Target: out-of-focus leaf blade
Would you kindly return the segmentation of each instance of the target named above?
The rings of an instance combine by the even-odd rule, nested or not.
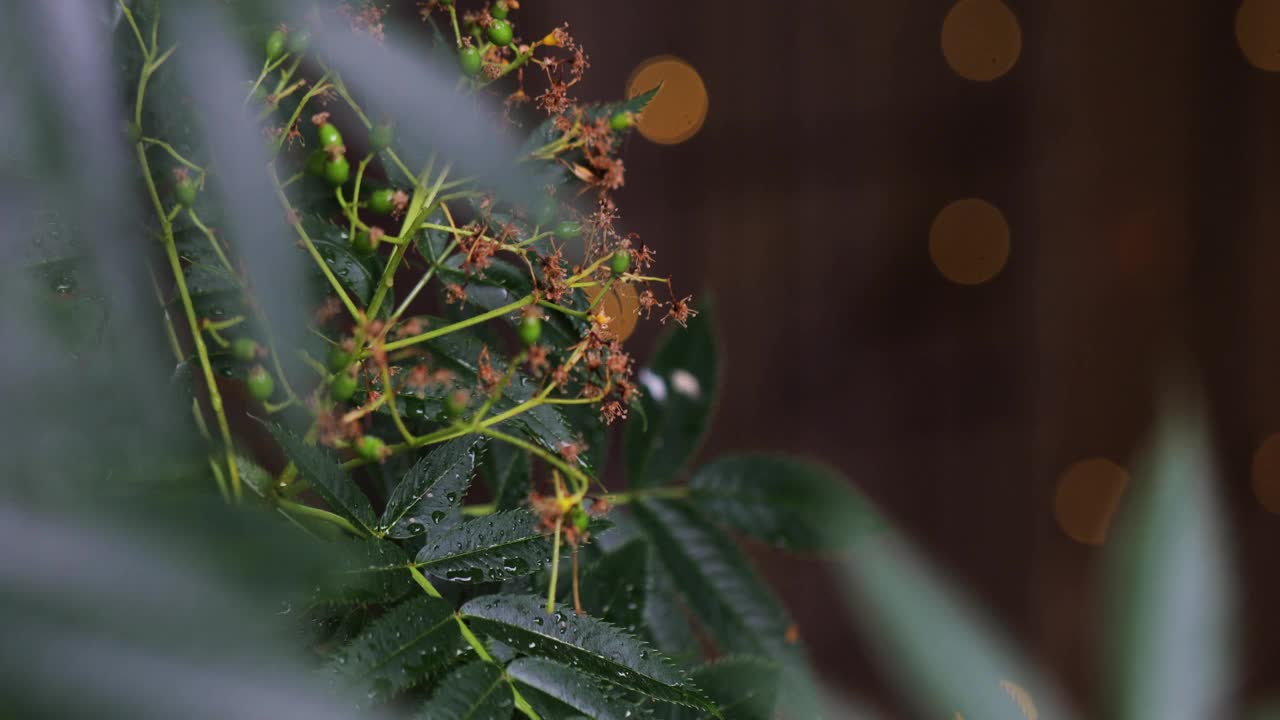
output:
[[[748,656],[729,656],[694,669],[690,674],[694,682],[719,707],[724,720],[773,720],[777,709],[780,678],[780,668],[774,663],[760,658]],[[696,720],[697,716],[690,713],[688,708],[668,705],[665,720]]]
[[[582,575],[580,585],[580,596],[583,608],[591,615],[600,618],[633,634],[637,634],[643,623],[648,572],[649,545],[642,540],[633,540],[595,563]]]
[[[643,501],[632,506],[636,520],[654,547],[684,601],[706,628],[723,651],[771,657],[784,667],[784,701],[802,718],[818,712],[816,684],[802,648],[787,641],[793,624],[788,614],[733,541],[690,504],[682,501]]]
[[[1014,686],[1022,689],[1035,705],[1040,717],[1067,719],[1075,717],[1056,688],[1037,672],[1034,665],[1014,649],[1006,637],[933,571],[894,532],[887,531],[860,542],[843,570],[854,615],[872,642],[882,666],[922,716],[989,718],[993,720],[1026,720],[1023,710],[1008,688]]]
[[[1228,716],[1236,686],[1233,659],[1236,639],[1229,621],[1234,602],[1232,590],[1234,580],[1227,555],[1222,520],[1214,492],[1216,474],[1204,420],[1183,406],[1166,407],[1148,457],[1139,465],[1131,504],[1125,507],[1113,541],[1114,552],[1109,565],[1109,624],[1107,657],[1117,718],[1172,720]]]
[[[780,455],[750,454],[723,457],[698,469],[690,483],[692,500],[708,515],[742,533],[781,548],[796,551],[836,551],[846,549],[852,541],[876,525],[875,515],[869,505],[838,472],[824,465]]]
[[[636,488],[670,482],[695,454],[706,431],[716,398],[719,376],[717,350],[710,309],[703,307],[685,328],[673,324],[666,332],[653,359],[637,376],[644,393],[642,402],[648,428],[633,423],[627,426],[625,449],[629,483]]]

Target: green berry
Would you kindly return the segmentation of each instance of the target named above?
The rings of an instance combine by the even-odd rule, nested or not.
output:
[[[481,54],[477,48],[473,46],[465,46],[459,52],[459,57],[461,68],[464,74],[470,77],[475,77],[480,73],[482,66],[482,58]]]
[[[354,394],[357,387],[357,380],[354,374],[347,372],[342,372],[335,377],[332,382],[329,389],[331,398],[336,401],[343,402],[350,399]]]
[[[318,176],[323,176],[325,171],[325,165],[328,158],[326,153],[322,150],[314,150],[308,154],[305,163],[305,170],[307,174]]]
[[[367,207],[371,212],[382,215],[390,214],[394,206],[394,191],[390,189],[380,189],[371,193],[368,198]]]
[[[379,152],[385,150],[390,147],[394,140],[394,130],[391,125],[385,124],[374,125],[369,134],[369,139],[371,150],[375,152]]]
[[[175,193],[177,201],[183,206],[188,208],[193,206],[196,200],[197,192],[197,183],[189,177],[178,182],[175,187]]]
[[[235,340],[232,346],[233,355],[240,360],[247,361],[253,360],[258,354],[259,348],[258,344],[251,338],[246,337],[242,337]]]
[[[444,404],[444,409],[447,416],[451,418],[456,418],[462,415],[466,408],[469,400],[469,394],[464,390],[459,390],[446,397]]]
[[[358,455],[368,461],[373,462],[380,461],[383,457],[386,450],[385,444],[381,439],[376,436],[370,435],[364,435],[358,440],[356,448]]]
[[[338,156],[338,157],[327,160],[324,166],[324,177],[331,184],[335,186],[340,186],[346,183],[350,174],[350,166],[345,156]]]
[[[504,47],[510,44],[513,38],[513,29],[511,25],[508,21],[501,19],[495,19],[489,26],[487,32],[488,39],[495,45],[500,47]]]
[[[557,237],[565,240],[574,239],[580,236],[582,232],[581,224],[576,222],[566,220],[558,224],[554,232]]]
[[[287,47],[290,54],[300,55],[306,52],[309,46],[310,38],[310,33],[305,30],[300,30],[289,35]]]
[[[518,327],[518,333],[522,343],[526,346],[531,346],[537,343],[540,337],[541,331],[541,320],[535,315],[524,315]]]
[[[378,245],[368,231],[364,230],[360,230],[352,237],[352,247],[358,253],[367,255],[375,251]]]
[[[610,269],[614,275],[622,275],[628,270],[630,263],[630,253],[625,250],[619,250],[614,253],[610,260]]]
[[[328,368],[335,373],[346,369],[351,363],[352,359],[351,354],[340,345],[335,345],[330,348],[327,359]]]
[[[326,149],[343,145],[343,139],[339,130],[333,125],[329,123],[324,123],[318,127],[318,133],[321,144]]]
[[[610,126],[613,131],[617,132],[621,132],[630,128],[634,123],[633,114],[624,111],[616,113],[610,117]]]
[[[284,53],[286,44],[286,36],[284,32],[280,30],[275,30],[268,35],[265,47],[268,61],[274,61]]]
[[[130,144],[136,144],[141,141],[143,135],[141,128],[137,123],[130,121],[126,127],[126,134]]]
[[[491,6],[489,11],[492,17],[499,19],[507,19],[509,12],[509,7],[505,1],[506,0],[496,0]]]
[[[483,30],[478,23],[471,22],[473,23],[468,23],[465,29],[466,33],[478,42],[483,35]]]
[[[590,523],[590,516],[584,511],[580,505],[577,505],[572,508],[569,514],[572,523],[575,529],[579,532],[586,532]]]
[[[262,401],[266,401],[272,396],[274,389],[274,382],[272,377],[267,370],[260,365],[251,369],[247,376],[247,384],[250,395],[257,400]]]

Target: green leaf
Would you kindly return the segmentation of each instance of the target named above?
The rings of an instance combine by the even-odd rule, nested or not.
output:
[[[466,603],[461,611],[475,630],[484,632],[528,654],[560,660],[581,671],[609,681],[623,688],[670,702],[710,710],[715,710],[678,669],[665,657],[642,641],[603,621],[562,611],[546,612],[544,599],[533,596],[499,594],[476,598]]]
[[[480,444],[474,437],[463,437],[444,443],[420,459],[396,487],[389,497],[380,525],[392,538],[403,539],[423,534],[430,527],[438,526],[459,508],[474,471]]]
[[[764,659],[750,656],[729,656],[699,667],[691,672],[692,680],[714,702],[718,705],[725,720],[773,720],[777,709],[780,678],[780,668],[774,663]],[[696,720],[696,716],[690,713],[687,708],[669,705],[665,720]]]
[[[560,702],[587,717],[599,720],[626,720],[640,716],[635,707],[634,698],[628,698],[621,688],[607,681],[546,658],[526,657],[517,659],[508,666],[507,673],[514,680],[518,682],[521,693],[525,696],[525,688],[529,687]]]
[[[494,499],[496,508],[501,511],[514,509],[523,505],[531,488],[531,473],[528,452],[507,443],[492,443],[485,460],[490,492]]]
[[[338,554],[340,561],[330,576],[316,590],[314,601],[323,605],[372,604],[387,604],[403,597],[413,586],[408,570],[410,561],[406,553],[393,543],[381,542],[348,543],[349,548],[341,548]]]
[[[422,343],[423,347],[431,352],[436,361],[454,371],[465,386],[477,384],[478,360],[484,344],[477,338],[463,330]],[[562,444],[576,442],[576,434],[555,407],[548,405],[537,405],[508,421],[522,430],[528,437],[552,452],[558,454]],[[501,397],[492,410],[491,415],[501,414],[532,398],[540,386],[525,374],[517,372],[512,383],[503,389]],[[495,370],[501,372],[506,368],[495,354],[492,359]]]
[[[805,708],[796,712],[797,716],[808,717],[817,712],[816,686],[802,648],[787,642],[787,636],[793,622],[772,592],[762,581],[735,543],[691,504],[684,501],[646,501],[631,506],[638,524],[653,544],[663,565],[670,573],[683,600],[705,627],[723,651],[764,656],[779,660],[786,674],[785,697],[790,708]]]
[[[682,600],[669,571],[664,567],[655,550],[651,547],[648,561],[649,574],[644,605],[644,635],[652,641],[654,645],[664,652],[682,662],[691,662],[702,656],[702,652],[690,620],[690,614]]]
[[[237,453],[235,459],[242,481],[261,498],[271,497],[275,483],[275,478],[267,471],[251,459]]]
[[[442,679],[435,694],[423,707],[417,716],[423,720],[508,720],[512,716],[514,701],[510,685],[504,676],[501,668],[489,662],[475,661],[458,668]]]
[[[396,606],[365,628],[333,661],[333,667],[345,681],[366,692],[371,700],[386,700],[424,681],[429,675],[453,662],[459,652],[465,645],[450,604],[440,599],[421,595]]]
[[[871,507],[838,472],[824,465],[779,455],[752,454],[724,457],[700,468],[690,482],[692,499],[706,514],[742,533],[783,549],[814,552],[842,550],[877,523]]]
[[[519,509],[480,517],[460,524],[435,537],[430,537],[415,559],[422,570],[451,581],[467,583],[504,581],[537,572],[551,561],[552,539],[539,528],[536,516],[527,510]],[[591,530],[598,532],[608,525],[596,520]]]
[[[1214,489],[1222,485],[1213,461],[1209,428],[1198,408],[1169,404],[1163,412],[1147,456],[1140,461],[1132,486],[1133,496],[1125,505],[1111,543],[1114,552],[1109,560],[1107,653],[1114,717],[1185,719],[1229,716],[1239,687],[1233,653],[1237,636],[1230,619],[1237,602],[1232,590],[1236,585],[1228,560],[1226,527]]]
[[[993,720],[1026,720],[1012,689],[1015,685],[1034,701],[1039,717],[1067,720],[1074,717],[1054,687],[1036,672],[1035,665],[1017,652],[1007,638],[918,557],[912,548],[890,531],[861,541],[854,551],[854,559],[845,564],[845,575],[854,616],[872,644],[876,659],[906,699],[915,704],[918,716],[981,718]]]
[[[272,423],[267,426],[288,458],[295,464],[300,474],[334,511],[340,514],[372,536],[375,522],[373,511],[368,499],[340,465],[337,459],[330,451],[314,446],[307,445],[299,436],[277,424]]]
[[[716,343],[713,333],[710,309],[705,308],[683,328],[674,324],[668,328],[650,365],[640,370],[637,377],[644,391],[642,403],[647,421],[647,430],[634,423],[627,426],[625,447],[628,478],[632,487],[644,487],[671,481],[692,458],[705,434],[716,398],[719,375]]]
[[[381,274],[374,255],[369,259],[362,259],[352,248],[347,229],[315,215],[303,217],[302,227],[308,234],[319,253],[342,286],[363,304],[367,304],[371,299]]]
[[[581,577],[580,596],[583,608],[590,614],[635,634],[643,624],[647,578],[649,547],[645,541],[636,539],[630,542],[597,562]]]

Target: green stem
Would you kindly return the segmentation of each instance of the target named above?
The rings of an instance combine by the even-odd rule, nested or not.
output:
[[[462,48],[462,40],[458,22],[456,9],[451,3],[448,7],[452,28],[455,35],[456,44],[458,48]]]
[[[408,568],[412,577],[419,586],[423,588],[426,593],[433,598],[442,599],[442,596],[430,581],[414,566],[410,565]]]
[[[547,603],[547,613],[551,613],[555,610],[556,587],[557,587],[559,563],[561,541],[562,517],[557,517],[555,521],[552,561]]]
[[[117,0],[117,4],[128,22],[135,36],[144,55],[149,55],[148,47],[132,13],[128,6],[121,0]]]
[[[366,537],[366,534],[345,518],[328,511],[282,498],[277,498],[276,503],[282,509],[293,514],[320,520],[332,524],[345,530],[358,537]]]
[[[310,99],[326,91],[329,86],[325,84],[330,74],[326,73],[319,78],[313,87],[304,95],[287,122],[284,126],[284,130],[276,144],[276,152],[278,153],[282,148],[288,136],[289,132],[297,122],[304,108]]]
[[[483,427],[477,430],[482,434],[489,436],[525,450],[534,454],[571,477],[578,487],[575,493],[584,495],[591,482],[580,470],[569,465],[561,459],[544,449],[522,439],[493,429],[489,427]]]
[[[233,497],[238,501],[242,495],[239,471],[233,453],[233,445],[230,431],[204,340],[185,279],[173,234],[172,226],[166,218],[143,147],[138,143],[135,150],[149,194],[160,220],[164,247],[182,303],[207,387],[211,407],[217,421],[226,456]]]
[[[639,489],[634,491],[601,495],[601,499],[612,505],[622,505],[646,498],[663,499],[681,499],[690,496],[690,488],[686,486],[679,486],[675,487],[662,487]]]
[[[354,320],[360,321],[360,312],[317,249],[300,221],[291,224],[321,271]],[[278,178],[273,171],[271,175],[274,190],[281,205],[285,210],[287,214],[295,214],[279,182]]]
[[[497,318],[533,303],[534,296],[530,295],[521,299],[495,309],[440,328],[417,335],[391,342],[384,345],[384,350],[389,352],[429,340]]]

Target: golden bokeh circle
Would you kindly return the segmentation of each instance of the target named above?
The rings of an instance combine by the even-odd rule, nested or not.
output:
[[[1016,16],[1001,0],[959,0],[948,13],[943,23],[941,35],[942,52],[949,66],[960,76],[975,81],[992,81],[1006,74],[1017,63],[1022,45],[1021,28]]]
[[[1276,433],[1265,439],[1255,452],[1251,464],[1251,484],[1255,495],[1261,505],[1271,513],[1280,514],[1280,433]]]
[[[1280,71],[1280,0],[1243,0],[1236,14],[1235,30],[1237,43],[1247,60],[1256,67],[1269,71]]]
[[[658,56],[644,61],[632,73],[627,83],[626,97],[633,97],[661,85],[661,89],[649,104],[639,115],[636,126],[641,135],[653,142],[661,144],[675,144],[683,142],[694,136],[703,125],[709,106],[707,89],[699,73],[687,61],[671,56]]]
[[[1059,477],[1054,500],[1054,516],[1061,530],[1074,540],[1085,544],[1100,545],[1105,542],[1114,514],[1118,507],[1129,481],[1129,474],[1123,467],[1106,458],[1096,457],[1078,461],[1067,468]]]
[[[632,335],[638,325],[639,317],[639,301],[637,292],[633,284],[616,282],[608,289],[605,296],[596,307],[596,312],[603,312],[610,320],[607,328],[615,334],[620,341],[624,341]],[[598,287],[590,290],[589,295],[593,303],[603,290]]]
[[[1001,210],[980,198],[969,198],[956,201],[943,208],[934,219],[929,234],[929,249],[931,260],[944,276],[954,282],[966,285],[977,285],[993,279],[1005,267],[1010,251],[1010,230]]]

